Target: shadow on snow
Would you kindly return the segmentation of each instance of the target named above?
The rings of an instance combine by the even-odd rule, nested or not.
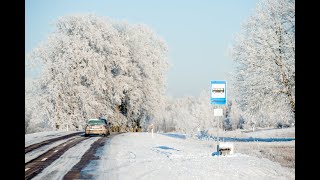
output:
[[[228,142],[277,142],[292,141],[296,139],[294,138],[257,138],[253,137],[245,138],[241,138],[223,137],[219,137],[220,142],[221,141]],[[204,134],[197,135],[197,138],[201,140],[217,140],[217,137],[215,136],[205,134]],[[174,133],[160,133],[163,135],[175,138],[184,139],[186,139],[186,135]]]
[[[162,133],[160,134],[164,135],[175,138],[186,139],[186,135],[180,134],[166,133]]]
[[[154,148],[158,148],[168,150],[173,150],[180,151],[180,150],[172,148],[165,146],[159,146]]]

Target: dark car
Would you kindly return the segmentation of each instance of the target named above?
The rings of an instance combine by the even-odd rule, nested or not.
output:
[[[103,120],[107,126],[108,130],[109,130],[109,134],[107,135],[109,135],[111,131],[110,130],[110,122],[108,122],[106,118],[101,118],[102,122]]]
[[[85,129],[85,136],[96,134],[97,135],[101,135],[105,136],[110,134],[110,130],[108,124],[104,123],[107,121],[100,119],[89,119],[86,124]]]
[[[108,123],[106,119],[105,118],[101,118],[101,120],[105,122],[106,125],[108,125]]]

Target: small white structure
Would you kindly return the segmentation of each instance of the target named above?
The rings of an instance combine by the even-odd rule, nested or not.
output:
[[[221,155],[227,155],[234,154],[234,147],[233,143],[227,142],[220,142],[219,147],[219,151]]]
[[[219,108],[220,109],[214,109],[214,116],[223,116],[223,109]]]
[[[152,124],[148,126],[148,132],[151,132],[149,130],[151,129],[152,138],[153,138],[154,126],[153,124]]]

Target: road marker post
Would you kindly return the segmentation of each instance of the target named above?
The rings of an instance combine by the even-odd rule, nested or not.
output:
[[[151,133],[153,139],[153,133],[154,125],[152,124],[148,127],[149,128],[147,129],[151,128]],[[148,130],[148,131],[149,131],[150,130]]]

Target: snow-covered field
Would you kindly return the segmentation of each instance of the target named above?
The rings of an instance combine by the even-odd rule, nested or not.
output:
[[[272,179],[295,179],[294,169],[281,166],[279,162],[274,162],[269,159],[250,154],[251,149],[253,152],[255,147],[260,145],[255,142],[246,143],[248,142],[235,143],[235,154],[226,156],[211,156],[216,149],[215,142],[210,140],[206,141],[193,138],[180,138],[184,136],[177,134],[177,136],[161,134],[144,132],[138,133],[125,133],[117,135],[112,138],[106,138],[106,145],[98,149],[96,156],[100,156],[99,160],[90,161],[83,171],[88,174],[92,175],[92,179],[99,179],[103,180],[108,179],[189,179]],[[82,155],[97,138],[91,138],[69,149],[63,156],[54,162],[34,179],[41,179],[47,177],[51,179],[61,179],[66,172],[75,164],[80,161]],[[288,142],[260,142],[261,146],[269,146],[275,143],[277,145],[294,147],[294,141]],[[267,135],[260,132],[251,132],[258,137],[273,137],[270,129]],[[37,141],[41,138],[38,133],[26,135],[29,144],[33,144],[30,135],[37,137]],[[49,132],[41,134],[47,137],[51,134]],[[274,132],[279,134],[279,130]],[[247,146],[247,149],[242,148]]]
[[[232,131],[222,131],[220,128],[219,135],[221,137],[226,137],[245,138],[253,137],[258,138],[295,138],[295,129],[293,126],[292,128],[278,129],[259,128],[254,131],[250,130],[252,129],[247,130],[243,130],[239,129]],[[210,132],[210,134],[216,136],[217,134],[217,129],[212,129]]]
[[[185,139],[169,137],[161,134],[156,134],[152,137],[150,133],[127,133],[115,137],[111,139],[100,153],[101,160],[98,160],[97,169],[95,178],[100,179],[294,179],[294,174],[289,170],[267,159],[261,159],[243,154],[237,153],[227,156],[223,156],[217,157],[212,155],[215,149],[191,139]]]

